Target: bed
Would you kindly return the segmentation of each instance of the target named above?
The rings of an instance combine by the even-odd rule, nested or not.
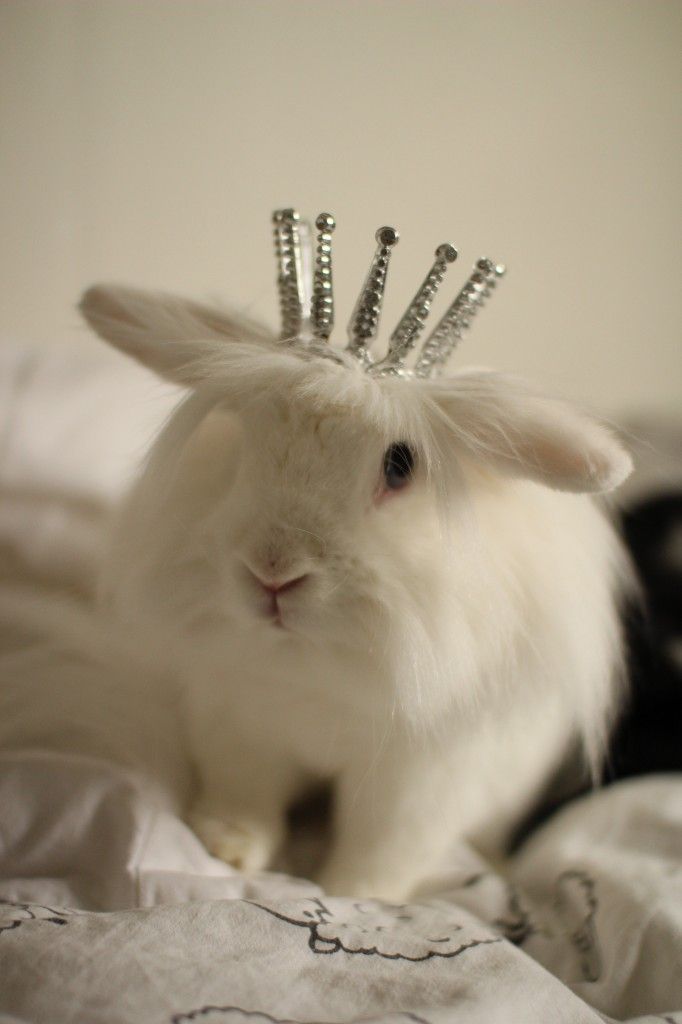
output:
[[[0,1023],[175,1024],[266,1024],[270,1022],[374,1022],[378,1024],[506,1024],[682,1021],[682,776],[662,761],[657,772],[639,775],[573,799],[537,827],[505,863],[491,865],[466,846],[453,849],[449,869],[426,885],[417,901],[401,906],[329,897],[312,882],[281,871],[245,877],[207,854],[166,792],[97,749],[57,749],[50,743],[13,741],[6,706],[0,702],[0,853]],[[41,350],[6,343],[0,350],[0,684],[11,694],[12,673],[22,653],[16,610],[62,592],[89,601],[109,509],[132,475],[148,441],[179,395],[103,347]]]

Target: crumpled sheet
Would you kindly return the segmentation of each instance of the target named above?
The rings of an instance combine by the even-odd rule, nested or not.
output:
[[[0,756],[0,1011],[19,1021],[154,1024],[281,1021],[461,1022],[467,1024],[550,1022],[577,1024],[610,1020],[682,1021],[682,938],[682,781],[671,777],[651,777],[623,783],[573,803],[541,829],[503,868],[494,869],[465,846],[455,851],[450,871],[432,882],[429,897],[401,906],[328,897],[312,883],[268,872],[248,880],[210,856],[163,799],[139,778],[100,759],[38,751]]]
[[[0,1023],[162,1024],[374,1021],[378,1024],[553,1024],[613,1021],[682,1023],[682,779],[673,776],[633,779],[573,802],[538,830],[517,854],[501,865],[489,865],[465,845],[454,850],[449,871],[432,881],[419,900],[403,906],[328,897],[311,882],[269,872],[248,880],[210,856],[180,818],[168,797],[131,771],[84,754],[15,749],[0,754]],[[0,588],[10,595],[24,564],[32,587],[52,585],[77,562],[85,570],[97,553],[96,525],[83,545],[83,509],[67,500],[71,495],[104,505],[116,494],[144,446],[139,418],[131,429],[131,405],[146,409],[142,396],[155,390],[147,375],[109,356],[42,356],[13,353],[4,356],[2,446],[0,450],[0,552],[12,554],[11,572]],[[157,413],[164,416],[174,396],[156,392]],[[92,507],[86,522],[98,521]]]

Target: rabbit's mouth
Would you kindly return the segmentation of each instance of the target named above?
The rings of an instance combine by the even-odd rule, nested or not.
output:
[[[259,619],[267,626],[268,630],[275,630],[279,632],[291,632],[296,618],[296,613],[293,600],[287,595],[276,592],[264,592],[256,592],[256,613]]]
[[[302,592],[310,590],[310,577],[307,573],[271,575],[254,569],[244,562],[241,569],[242,583],[247,587],[248,601],[259,618],[278,630],[285,630],[289,629],[296,614],[296,607],[300,605],[300,599]]]
[[[268,620],[274,628],[283,630],[287,628],[282,617],[282,612],[275,600],[274,607],[268,616]]]
[[[298,600],[294,601],[284,597],[279,599],[275,596],[270,605],[266,608],[262,614],[269,627],[280,632],[299,632],[296,628],[298,621],[301,617],[299,613],[301,609],[293,606],[298,604]]]

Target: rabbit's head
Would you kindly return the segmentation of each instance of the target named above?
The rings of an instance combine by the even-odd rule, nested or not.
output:
[[[233,620],[273,636],[305,637],[324,644],[335,640],[387,644],[376,617],[393,621],[393,641],[400,644],[404,631],[429,630],[448,609],[444,549],[446,535],[454,549],[450,514],[471,485],[491,492],[509,477],[526,478],[555,489],[579,492],[612,490],[630,472],[630,458],[606,429],[563,402],[541,397],[518,382],[489,371],[465,371],[448,378],[417,380],[373,377],[338,349],[326,355],[275,340],[268,332],[219,312],[171,297],[112,286],[96,286],[85,294],[80,308],[91,326],[105,339],[192,393],[162,436],[149,465],[138,508],[152,525],[134,558],[142,565],[157,546],[165,573],[175,558],[196,572],[185,604],[221,610]],[[185,601],[177,574],[164,576],[172,601]]]

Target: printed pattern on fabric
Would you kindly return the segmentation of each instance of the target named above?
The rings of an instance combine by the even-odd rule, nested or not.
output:
[[[169,1024],[189,1024],[206,1021],[210,1024],[302,1024],[302,1022],[289,1018],[279,1018],[262,1011],[247,1010],[234,1006],[205,1006],[185,1013],[174,1014],[170,1020]],[[413,1013],[400,1011],[381,1016],[381,1024],[430,1024],[425,1018]],[[371,1020],[365,1017],[349,1024],[372,1024]],[[305,1024],[328,1024],[328,1022],[320,1021],[313,1022],[309,1021]]]
[[[57,910],[50,907],[38,904],[16,902],[0,898],[0,936],[7,932],[13,931],[30,922],[36,922],[49,923],[55,925],[66,925],[70,911]]]
[[[501,876],[487,871],[477,872],[449,891],[457,896],[457,900],[511,942],[529,952],[542,961],[542,948],[565,947],[571,951],[576,965],[576,979],[592,982],[598,981],[602,975],[602,958],[596,924],[599,905],[596,880],[584,869],[572,868],[557,874],[551,889],[551,902],[542,908],[532,907],[526,896]]]
[[[343,900],[313,898],[299,901],[299,907],[291,904],[291,912],[285,913],[281,904],[275,906],[249,900],[255,906],[283,922],[308,931],[308,946],[315,954],[333,954],[339,952],[355,955],[376,956],[391,960],[402,960],[418,963],[436,958],[453,958],[476,947],[504,941],[498,934],[472,934],[472,926],[454,921],[451,916],[438,908],[429,904],[393,905],[372,901],[354,902]],[[479,933],[485,930],[479,925]]]

